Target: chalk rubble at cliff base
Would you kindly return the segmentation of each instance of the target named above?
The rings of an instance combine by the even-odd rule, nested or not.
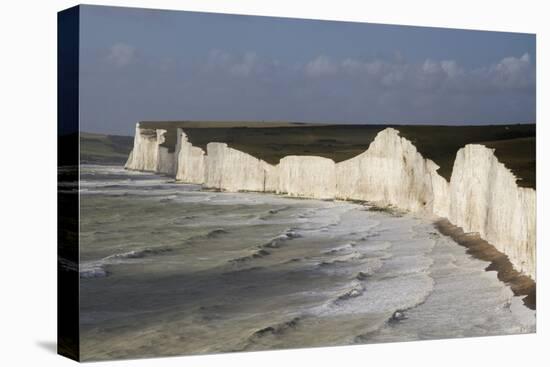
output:
[[[500,251],[506,254],[516,269],[535,279],[536,207],[536,194],[534,189],[518,187],[515,176],[494,156],[494,150],[478,144],[468,144],[457,152],[450,182],[437,173],[439,167],[433,161],[424,158],[410,141],[399,136],[399,132],[391,127],[379,133],[366,151],[350,159],[337,163],[330,159],[314,156],[286,156],[274,165],[235,149],[222,142],[207,143],[207,151],[192,145],[183,129],[177,128],[177,142],[173,153],[164,145],[166,129],[142,129],[137,123],[134,145],[125,167],[131,170],[154,172],[174,177],[178,182],[200,184],[206,188],[232,192],[243,191],[272,192],[291,196],[322,199],[362,200],[415,212],[444,217],[467,232],[476,232]]]

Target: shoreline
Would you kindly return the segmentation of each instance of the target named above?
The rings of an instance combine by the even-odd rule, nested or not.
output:
[[[490,263],[485,270],[488,271],[496,271],[498,279],[505,284],[510,287],[515,296],[523,296],[522,301],[525,306],[532,310],[536,310],[536,282],[529,277],[516,270],[506,254],[498,250],[491,244],[475,233],[465,233],[462,228],[454,225],[447,218],[441,218],[434,221],[435,228],[442,234],[450,237],[459,245],[466,248],[468,254],[476,258]],[[292,199],[305,200],[336,201],[346,202],[365,207],[370,211],[379,212],[383,212],[391,216],[400,216],[406,214],[408,211],[401,210],[391,205],[378,205],[375,203],[363,200],[350,199],[344,200],[336,198],[330,199],[324,199],[278,194],[274,192],[260,192],[263,193]],[[228,192],[222,189],[210,188],[202,187],[200,191],[215,192]],[[256,191],[242,190],[241,193],[261,193]],[[152,173],[169,178],[172,178],[166,174]],[[134,170],[124,167],[125,170],[135,171]],[[176,180],[175,183],[183,183]]]
[[[532,310],[536,310],[536,282],[529,277],[516,270],[506,254],[498,250],[491,244],[475,233],[465,233],[462,228],[454,225],[447,218],[441,218],[434,221],[435,228],[443,235],[448,236],[459,245],[466,248],[466,253],[476,258],[490,263],[485,270],[488,271],[496,271],[498,279],[505,284],[510,287],[515,296],[523,296],[522,301],[525,306]],[[325,199],[279,194],[272,192],[260,192],[247,190],[243,190],[238,193],[256,193],[269,194],[285,198],[302,200],[337,201],[345,202],[358,205],[363,207],[370,211],[379,212],[383,212],[391,216],[401,216],[407,213],[407,211],[401,210],[391,205],[378,205],[369,201],[349,199],[345,200],[336,198],[330,199]],[[122,167],[125,170],[141,172],[158,175],[168,178],[173,178],[168,175],[160,173],[139,171]],[[210,188],[203,188],[199,191],[214,192],[228,192],[222,189]],[[186,184],[176,180],[173,183]]]
[[[466,253],[477,259],[490,262],[485,271],[496,271],[498,279],[510,287],[515,296],[523,296],[522,301],[525,306],[532,310],[536,310],[536,282],[529,277],[515,270],[507,255],[497,250],[495,247],[475,233],[465,233],[461,228],[454,225],[446,219],[438,219],[434,223],[436,229],[442,234],[449,237],[459,245],[466,248]]]
[[[489,263],[479,262],[453,238],[438,233],[435,223],[439,218],[364,201],[324,200],[255,192],[190,192],[188,188],[161,184],[173,180],[168,176],[143,173],[135,175],[120,168],[114,168],[92,167],[83,180],[83,186],[111,184],[105,190],[106,197],[88,196],[82,207],[92,220],[86,222],[85,235],[82,248],[87,259],[117,259],[116,263],[102,262],[110,273],[108,277],[82,281],[84,333],[89,342],[82,346],[90,360],[116,352],[112,347],[118,343],[124,347],[121,356],[158,342],[166,342],[165,353],[180,348],[182,338],[195,340],[184,352],[192,355],[202,348],[237,349],[244,345],[252,351],[263,345],[268,348],[299,343],[305,348],[337,341],[370,344],[497,335],[526,334],[536,332],[536,311],[525,306],[523,296],[518,297],[496,273],[487,273]],[[128,307],[124,295],[135,294],[157,288],[160,293],[153,305],[145,299],[130,303],[140,321],[138,325],[130,319],[111,319],[112,302],[120,300],[120,308]],[[108,192],[139,192],[149,185],[151,176],[162,183],[144,192],[147,198],[123,205]],[[104,217],[108,216],[124,218],[123,228],[132,229],[124,242],[110,235],[120,231],[120,223]],[[236,336],[234,344],[220,340],[212,345],[211,334],[218,331],[223,336]],[[238,312],[247,312],[248,307],[259,315],[243,325]],[[234,295],[243,300],[244,311],[225,297]],[[126,345],[128,335],[141,336],[147,337]],[[165,200],[181,190],[182,195],[172,202]],[[106,241],[94,247],[96,234]],[[163,325],[165,318],[173,318],[177,323]],[[215,330],[221,317],[225,323],[223,329]],[[335,325],[341,325],[337,334],[332,333]],[[179,310],[185,310],[186,317],[172,317],[181,315]],[[117,289],[104,288],[116,283]],[[149,333],[151,325],[155,325],[155,332]],[[303,337],[319,333],[320,337]],[[274,315],[265,319],[262,314]],[[148,243],[161,243],[160,247]]]
[[[367,149],[347,160],[336,161],[308,150],[308,155],[294,155],[281,146],[277,153],[284,154],[275,165],[259,158],[255,152],[245,152],[221,142],[207,142],[206,150],[193,144],[192,140],[182,128],[177,128],[175,146],[167,146],[167,129],[143,129],[137,123],[134,147],[125,166],[130,169],[167,174],[178,181],[198,184],[211,189],[233,192],[245,191],[262,192],[274,192],[294,197],[305,197],[318,199],[357,200],[379,203],[383,206],[389,205],[411,213],[424,213],[449,220],[469,232],[477,232],[507,256],[515,268],[535,280],[536,216],[536,191],[518,186],[517,177],[495,156],[495,149],[479,144],[469,142],[457,151],[450,181],[440,175],[438,164],[422,155],[414,143],[401,135],[400,131],[390,127],[378,132]],[[491,200],[482,194],[496,187]],[[489,216],[477,215],[477,210]],[[492,204],[499,202],[502,208]],[[387,163],[380,165],[380,159]],[[480,196],[485,200],[475,200]]]

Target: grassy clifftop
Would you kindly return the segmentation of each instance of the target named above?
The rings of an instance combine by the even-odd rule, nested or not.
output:
[[[536,147],[535,142],[536,128],[535,124],[525,124],[465,126],[401,125],[331,125],[284,122],[269,122],[163,121],[155,122],[150,121],[139,123],[144,128],[160,128],[168,130],[165,144],[172,152],[175,146],[177,126],[183,128],[193,144],[206,150],[206,145],[211,142],[223,142],[234,148],[252,155],[272,164],[277,164],[281,158],[287,155],[314,155],[329,158],[339,162],[353,157],[365,151],[378,133],[389,126],[399,130],[400,135],[411,141],[423,156],[432,160],[440,166],[439,173],[449,181],[457,151],[467,144],[478,143],[494,149],[496,156],[519,178],[518,185],[526,187],[536,188]],[[132,148],[133,137],[81,133],[80,139],[81,163],[124,164]]]
[[[424,157],[432,160],[440,166],[439,173],[449,181],[457,151],[467,144],[478,143],[495,149],[495,153],[499,160],[512,170],[519,179],[518,184],[525,187],[535,187],[536,183],[535,169],[536,161],[535,139],[536,129],[534,124],[514,125],[464,126],[389,125],[330,125],[320,126],[296,125],[291,128],[285,127],[262,128],[258,127],[218,127],[200,128],[196,127],[184,128],[190,141],[195,145],[205,149],[208,142],[226,142],[230,147],[243,151],[275,165],[284,155],[315,155],[332,159],[337,162],[349,159],[365,151],[378,133],[389,126],[398,130],[401,136],[410,140]]]
[[[109,135],[86,133],[80,133],[80,163],[87,163],[112,164],[124,164],[126,161],[133,146],[134,137],[124,136]]]

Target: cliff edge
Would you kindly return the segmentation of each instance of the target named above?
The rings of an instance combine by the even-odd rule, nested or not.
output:
[[[469,144],[457,151],[450,182],[438,174],[438,166],[433,161],[424,158],[410,141],[400,136],[397,129],[387,128],[378,133],[366,151],[350,159],[336,163],[332,159],[315,156],[288,155],[275,164],[270,164],[251,155],[232,148],[223,142],[212,142],[207,145],[206,151],[191,144],[182,128],[177,129],[177,142],[173,153],[164,145],[166,130],[162,129],[141,128],[138,122],[133,147],[125,167],[132,170],[149,171],[168,175],[183,183],[201,184],[206,188],[232,192],[243,191],[273,192],[292,196],[323,199],[360,200],[446,218],[466,232],[475,232],[509,257],[515,268],[535,280],[536,224],[536,191],[530,188],[519,187],[512,172],[497,159],[493,150],[478,144]]]

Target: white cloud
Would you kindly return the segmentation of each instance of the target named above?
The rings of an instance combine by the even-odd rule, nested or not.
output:
[[[221,50],[214,49],[209,52],[205,65],[204,63],[204,68],[208,70],[209,69],[225,68],[231,61],[231,56],[227,53]]]
[[[462,74],[462,70],[458,65],[456,61],[452,60],[443,60],[445,61],[441,61],[441,67],[448,77],[453,78],[458,76]]]
[[[391,87],[395,86],[399,84],[404,80],[405,76],[404,71],[396,68],[395,68],[390,71],[384,74],[381,81],[383,85],[387,87]]]
[[[513,57],[507,57],[503,58],[500,62],[492,67],[492,70],[498,72],[506,74],[513,74],[518,73],[525,69],[529,67],[530,63],[530,57],[528,53],[526,53],[519,58]]]
[[[463,93],[494,90],[493,92],[498,93],[508,89],[527,88],[533,88],[535,83],[534,70],[530,60],[530,55],[526,53],[520,57],[506,57],[495,64],[476,69],[467,70],[461,66],[454,60],[444,60],[440,61],[428,59],[419,64],[406,63],[401,60],[384,61],[382,60],[366,61],[350,58],[339,61],[332,60],[325,56],[319,56],[304,65],[304,74],[310,77],[318,77],[330,75],[350,78],[358,82],[369,83],[369,87],[376,85],[388,88],[404,88],[410,90],[419,90],[436,92],[442,90],[454,90]]]
[[[506,57],[496,64],[489,67],[487,72],[492,82],[497,86],[504,88],[522,88],[534,84],[535,74],[530,61],[530,55],[526,53],[519,57]]]
[[[404,59],[381,59],[367,60],[356,58],[332,59],[326,56],[318,56],[299,64],[278,61],[252,52],[235,54],[213,49],[206,59],[186,66],[185,72],[180,68],[173,70],[173,78],[181,80],[180,89],[170,95],[184,95],[185,111],[197,111],[201,108],[221,114],[217,118],[237,118],[264,119],[266,115],[273,119],[374,122],[395,121],[404,122],[417,121],[438,123],[443,122],[463,122],[528,121],[534,119],[534,68],[528,55],[506,57],[490,65],[474,69],[462,66],[455,60],[442,60],[428,59],[417,62],[408,62]],[[313,83],[305,81],[304,78],[316,79]]]
[[[367,74],[371,76],[381,76],[386,68],[387,64],[379,60],[376,60],[368,62],[348,58],[341,62],[340,67],[346,72],[351,74],[355,74],[362,73]]]
[[[463,70],[458,64],[455,60],[449,60],[435,61],[430,59],[426,59],[422,66],[422,70],[424,74],[434,76],[440,79],[455,78],[460,76],[463,74]]]
[[[321,55],[316,58],[305,65],[305,71],[307,76],[314,77],[318,77],[326,75],[334,74],[334,73],[338,72],[338,65],[332,62],[328,57]]]
[[[172,60],[154,59],[148,60],[132,47],[124,44],[116,44],[109,51],[109,64],[122,66],[137,64],[134,72],[107,73],[83,72],[83,93],[88,118],[113,124],[122,120],[133,121],[141,119],[207,119],[321,121],[369,123],[397,122],[402,123],[462,123],[535,122],[535,71],[533,55],[523,54],[509,56],[475,69],[461,65],[457,60],[433,59],[411,62],[404,58],[368,59],[345,57],[341,59],[315,56],[305,62],[279,61],[251,52],[238,54],[215,50],[201,59],[189,58]],[[108,113],[114,117],[103,120]],[[106,63],[106,54],[101,56]]]
[[[249,51],[241,55],[236,56],[220,50],[211,50],[206,63],[201,68],[202,70],[207,72],[226,73],[229,75],[237,77],[248,77],[260,74],[277,64],[277,62],[262,59],[254,52]]]
[[[113,64],[118,67],[123,67],[128,65],[134,61],[137,55],[136,49],[134,47],[124,43],[116,43],[110,47],[109,52],[107,56],[107,60]]]
[[[240,61],[231,66],[231,72],[233,75],[246,77],[251,75],[255,71],[262,66],[256,53],[252,52],[247,52]]]
[[[427,74],[436,74],[436,73],[440,72],[441,68],[440,64],[433,61],[429,59],[426,59],[422,66],[422,71]]]

